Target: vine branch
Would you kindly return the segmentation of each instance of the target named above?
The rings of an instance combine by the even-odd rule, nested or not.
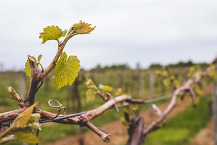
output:
[[[31,80],[28,93],[27,98],[25,101],[25,106],[28,107],[34,104],[35,97],[36,91],[37,93],[37,88],[40,81],[39,78],[38,70],[36,64],[35,60],[29,55],[28,54],[29,65],[30,63],[31,76]]]

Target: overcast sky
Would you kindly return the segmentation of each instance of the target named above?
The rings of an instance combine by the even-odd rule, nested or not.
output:
[[[1,0],[0,3],[1,7],[0,12],[0,43],[0,63],[4,64],[5,68],[12,69],[23,69],[28,54],[34,56],[43,55],[41,62],[45,67],[52,60],[57,50],[57,41],[49,41],[41,45],[42,40],[38,38],[44,27],[51,25],[58,26],[63,29],[68,29],[72,24],[76,23],[80,20],[90,23],[97,28],[91,34],[85,35],[78,35],[69,41],[64,51],[71,55],[77,55],[81,62],[81,66],[88,69],[94,67],[98,64],[104,65],[119,64],[126,63],[133,67],[139,62],[143,68],[147,67],[152,63],[162,63],[160,64],[174,63],[181,61],[193,60],[195,62],[209,62],[217,56],[217,0],[60,0],[39,0],[35,1],[31,0],[11,0],[7,1]]]

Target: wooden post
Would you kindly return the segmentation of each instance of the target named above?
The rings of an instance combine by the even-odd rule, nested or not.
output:
[[[144,99],[145,99],[144,96],[145,96],[144,93],[144,76],[141,72],[139,82],[139,98]]]
[[[217,145],[217,85],[214,83],[212,83],[212,105],[213,119],[214,123],[213,121],[214,125],[214,134],[213,132],[214,136],[213,134],[214,140],[214,145]]]
[[[1,62],[0,65],[0,73],[4,71],[4,66]]]
[[[124,78],[122,70],[120,70],[118,74],[119,82],[118,86],[119,88],[123,88],[124,84]]]
[[[140,89],[136,92],[140,92],[138,94],[139,98],[143,99],[141,98],[145,99],[144,96],[144,75],[142,70],[140,66],[140,63],[137,63],[136,67],[137,69],[137,74],[138,78],[137,76],[138,80],[137,78],[138,83],[137,81],[138,85],[138,89]]]
[[[49,91],[50,89],[49,85],[51,81],[50,82],[51,79],[48,75],[46,79],[45,79],[43,84],[44,88],[44,92],[45,96],[48,96],[49,95]]]
[[[94,83],[95,81],[94,71],[90,71],[90,78]]]
[[[25,74],[21,71],[19,72],[18,73],[18,82],[19,80],[18,89],[19,95],[23,97],[24,100],[25,98],[25,75],[24,77]]]
[[[154,77],[154,73],[155,72],[151,71],[150,76],[150,87],[149,85],[150,89],[150,99],[153,99],[154,97],[154,84],[155,78]],[[153,105],[151,103],[150,110],[150,116],[153,116],[153,110],[151,106]]]

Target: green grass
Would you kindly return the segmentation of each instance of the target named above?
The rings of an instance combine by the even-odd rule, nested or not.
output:
[[[152,133],[147,136],[145,144],[148,145],[186,145],[190,139],[194,137],[202,128],[206,126],[206,124],[210,121],[211,115],[210,111],[209,113],[209,108],[208,103],[210,99],[211,98],[207,96],[203,98],[202,98],[199,103],[197,107],[198,108],[189,107],[183,112],[165,122],[167,124],[160,129]]]
[[[108,70],[105,72],[94,72],[94,80],[97,86],[101,83],[107,85],[109,85],[115,88],[121,87],[126,94],[130,95],[134,98],[139,98],[139,81],[134,79],[138,74],[136,70],[122,71],[123,70],[116,71],[112,70]],[[40,88],[36,96],[36,100],[39,101],[38,108],[49,111],[54,112],[58,112],[53,108],[47,105],[47,101],[50,99],[57,99],[63,106],[67,107],[68,100],[69,96],[68,88],[65,87],[57,91],[54,84],[49,79],[44,81],[44,85]],[[18,92],[18,82],[16,73],[6,73],[4,74],[0,74],[0,106],[3,106],[4,108],[0,110],[0,112],[11,111],[9,110],[17,109],[17,102],[12,100],[9,95],[7,91],[7,86],[12,85]],[[64,138],[65,137],[73,135],[77,133],[79,127],[73,127],[66,125],[55,124],[53,125],[42,127],[42,131],[40,131],[40,138],[41,144],[45,144],[48,142]],[[107,111],[102,115],[93,120],[93,122],[96,126],[100,126],[111,122],[119,119],[124,115],[121,108],[119,114],[114,110]],[[103,104],[104,103],[101,99],[97,97],[94,102],[94,106],[90,105],[86,102],[85,93],[87,89],[84,81],[80,87],[80,91],[82,99],[82,111],[93,109]],[[156,77],[155,88],[155,97],[164,95],[171,91],[167,89],[162,91],[160,83],[160,79]],[[149,82],[150,72],[145,70],[141,73],[144,75],[144,85],[145,89],[144,92],[144,96],[149,96]],[[27,94],[30,79],[26,77],[25,82],[25,86],[26,90],[25,94]],[[140,109],[144,110],[150,107],[148,105],[143,105]],[[87,79],[91,76],[90,72],[87,72],[86,77]],[[49,83],[48,88],[45,87],[46,81]],[[19,144],[14,142],[13,145]],[[71,110],[68,107],[67,110]],[[158,103],[163,103],[162,101]],[[50,78],[53,76],[49,76]]]
[[[77,125],[73,125],[57,124],[53,124],[51,125],[42,127],[42,129],[40,132],[39,139],[40,137],[41,145],[47,144],[45,143],[55,141],[57,140],[65,138],[63,137],[71,136],[77,134],[80,129],[81,128]],[[98,127],[112,122],[120,119],[124,114],[122,108],[120,108],[118,113],[114,109],[107,111],[103,114],[93,120],[92,119],[92,123]],[[140,107],[140,110],[143,111],[147,110],[150,107],[149,104],[145,104]],[[156,102],[156,104],[161,104],[166,102],[165,100],[163,101]],[[84,131],[88,131],[90,130],[84,127]],[[101,100],[100,98],[99,100]]]
[[[179,114],[178,114],[173,118],[169,119],[164,127],[155,132],[154,132],[147,136],[146,143],[146,144],[157,145],[172,145],[176,144],[178,145],[182,145],[186,144],[189,140],[189,139],[193,137],[198,133],[200,129],[204,127],[210,119],[211,116],[208,109],[208,104],[209,98],[207,97],[203,97],[199,103],[197,108],[192,108],[194,107],[190,106],[183,112]],[[40,132],[39,136],[40,140],[40,145],[46,145],[48,141],[49,142],[55,141],[63,138],[69,136],[76,134],[80,128],[79,126],[75,126],[60,124],[52,124],[54,125],[44,126]],[[104,113],[104,114],[93,120],[93,122],[96,126],[100,126],[118,119],[123,115],[122,109],[121,108],[119,113],[118,114],[115,110],[111,110]],[[141,109],[145,110],[150,107],[148,105],[143,105]],[[20,143],[18,142],[12,142],[8,144],[11,145],[20,145]],[[162,102],[158,102],[158,104],[164,103]],[[89,129],[85,129],[86,132]]]

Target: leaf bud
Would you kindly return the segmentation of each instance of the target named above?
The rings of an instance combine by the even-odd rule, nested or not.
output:
[[[39,129],[40,131],[41,129],[41,124],[37,122],[33,122],[33,123],[27,125],[32,129],[30,130],[35,131]]]
[[[29,121],[27,122],[38,122],[40,118],[40,114],[38,113],[33,113],[35,114],[31,114],[31,117]]]
[[[15,101],[21,102],[22,100],[22,99],[16,92],[13,87],[10,86],[6,89],[8,89],[8,91],[11,95],[12,99],[17,100]]]

